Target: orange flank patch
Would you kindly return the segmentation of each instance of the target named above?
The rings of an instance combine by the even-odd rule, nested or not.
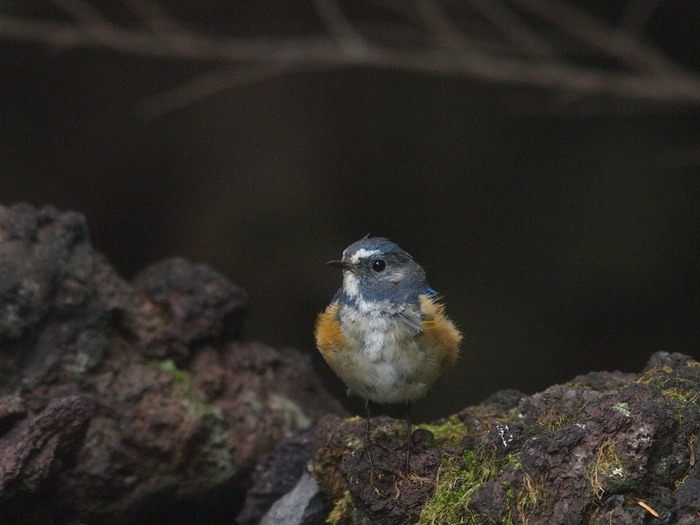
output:
[[[459,355],[459,346],[463,336],[450,320],[446,316],[444,312],[444,305],[440,304],[425,296],[420,297],[423,320],[422,326],[423,330],[422,336],[426,342],[438,351],[442,362],[441,373],[444,374],[453,368]]]
[[[459,356],[459,346],[463,336],[444,312],[444,306],[425,296],[420,296],[422,318],[422,332],[417,335],[420,346],[439,362],[439,374],[444,374],[453,368]],[[316,345],[326,361],[332,366],[339,358],[338,352],[348,347],[346,338],[341,330],[338,315],[339,304],[335,302],[328,306],[325,311],[319,314],[317,318],[315,331]]]
[[[329,356],[344,346],[345,338],[341,330],[337,315],[339,303],[332,303],[327,307],[325,311],[319,314],[316,321],[316,328],[315,332],[316,342],[316,346],[324,357]]]

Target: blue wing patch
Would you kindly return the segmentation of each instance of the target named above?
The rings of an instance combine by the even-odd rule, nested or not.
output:
[[[439,294],[437,291],[428,286],[423,290],[422,294],[428,297],[429,298],[434,298],[438,296]]]

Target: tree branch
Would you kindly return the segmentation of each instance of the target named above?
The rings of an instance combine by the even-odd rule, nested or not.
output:
[[[421,18],[425,25],[431,32],[438,43],[447,48],[460,49],[473,47],[462,33],[449,19],[445,14],[438,1],[434,0],[414,0],[415,6]]]
[[[165,33],[184,34],[189,32],[174,18],[164,9],[156,3],[149,0],[121,0],[124,4],[146,24],[149,28],[158,33]]]
[[[615,70],[579,65],[569,60],[519,16],[501,1],[488,7],[474,0],[469,4],[503,33],[511,42],[504,44],[503,39],[490,37],[488,31],[481,31],[477,48],[436,0],[414,0],[421,22],[434,36],[439,45],[427,45],[423,42],[385,44],[362,37],[357,23],[347,17],[336,0],[313,0],[315,8],[328,31],[329,35],[279,38],[234,38],[202,35],[188,30],[153,1],[121,0],[145,22],[146,30],[113,24],[85,0],[52,0],[72,17],[76,22],[62,22],[0,15],[0,38],[37,43],[64,48],[97,48],[138,56],[216,64],[224,67],[152,98],[144,104],[144,111],[151,116],[162,114],[223,90],[295,71],[313,71],[354,67],[368,67],[461,77],[562,91],[573,96],[602,94],[619,98],[657,103],[700,105],[700,78],[621,30],[611,27],[561,0],[512,0],[528,13],[554,25],[563,33],[600,51],[607,57],[616,57],[623,66]],[[647,8],[629,12],[629,18],[646,20],[656,0],[646,0]],[[401,3],[390,5],[392,9],[407,8]]]
[[[51,0],[54,4],[79,23],[88,27],[107,25],[111,25],[101,13],[90,4],[81,0]]]
[[[646,25],[653,14],[659,7],[663,0],[637,0],[629,3],[622,16],[620,27],[628,34],[633,37],[637,37],[641,36]]]
[[[500,32],[516,46],[533,57],[559,57],[560,55],[554,47],[532,29],[519,17],[501,1],[495,0],[485,2],[481,0],[469,0],[469,5],[495,26]]]
[[[362,44],[363,40],[362,36],[358,33],[335,0],[312,0],[316,10],[330,33],[340,44],[349,47],[355,47]]]
[[[255,64],[235,69],[229,67],[222,70],[201,75],[172,89],[154,96],[146,100],[141,107],[144,118],[152,119],[180,109],[211,96],[237,87],[263,81],[281,75],[289,70],[289,65],[281,65],[277,67]]]
[[[618,29],[608,27],[602,22],[580,9],[560,0],[512,0],[532,13],[554,24],[564,32],[577,38],[611,57],[615,57],[628,67],[642,71],[665,74],[673,71],[677,72],[679,68],[666,57],[646,47],[638,40]]]

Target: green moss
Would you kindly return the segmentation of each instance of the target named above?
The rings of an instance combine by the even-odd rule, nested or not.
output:
[[[649,384],[659,386],[663,385],[670,377],[673,373],[673,369],[669,366],[663,366],[659,367],[655,367],[651,368],[645,372],[633,382],[641,384]]]
[[[280,414],[283,418],[285,422],[285,428],[302,429],[308,428],[311,424],[309,417],[305,414],[300,406],[293,400],[289,398],[281,396],[275,393],[272,393],[268,402],[269,408]]]
[[[617,484],[621,486],[624,485],[623,480],[628,476],[622,460],[617,453],[616,448],[616,443],[609,439],[605,439],[597,449],[596,457],[592,464],[588,474],[588,479],[595,497],[600,500],[605,492],[604,485],[609,484],[610,479],[620,478]]]
[[[338,499],[327,517],[326,522],[330,525],[351,525],[353,521],[352,518],[353,509],[354,509],[351,492],[346,490],[342,498]]]
[[[677,489],[687,481],[691,472],[697,460],[695,453],[695,447],[698,436],[698,434],[694,433],[688,437],[687,442],[688,453],[689,457],[688,466],[685,472],[679,478],[674,481],[674,488]]]
[[[578,414],[576,413],[562,413],[553,408],[538,419],[533,433],[538,434],[545,432],[555,432],[568,425],[576,422]]]
[[[233,452],[228,442],[228,429],[223,416],[218,409],[214,409],[205,416],[209,430],[206,441],[202,445],[200,449],[200,461],[209,465],[208,473],[210,474],[210,481],[214,483],[227,480],[234,476],[238,471],[239,467]],[[194,464],[192,466],[196,472],[191,472],[194,476],[200,469],[200,465]]]
[[[420,427],[433,433],[436,441],[441,447],[459,446],[464,438],[469,432],[469,427],[455,416],[451,416],[434,424],[421,424]]]
[[[487,482],[495,481],[501,483],[505,496],[504,511],[498,522],[508,525],[525,522],[519,517],[534,508],[541,508],[545,503],[545,491],[522,470],[520,452],[515,452],[502,456],[495,453],[471,449],[465,451],[459,456],[454,456],[452,451],[462,448],[465,439],[472,431],[468,425],[455,415],[432,424],[421,424],[420,428],[430,431],[435,437],[436,447],[444,451],[444,457],[436,475],[434,492],[423,508],[417,523],[423,525],[452,524],[476,524],[489,523],[488,518],[469,507],[469,503],[476,490]],[[326,522],[333,525],[344,525],[352,523],[354,505],[350,494],[343,485],[344,489],[332,491],[335,496],[335,505]],[[381,429],[388,434],[404,436],[403,422],[398,421]],[[498,479],[506,468],[515,474],[509,478],[517,480],[512,484]]]
[[[203,441],[197,446],[197,456],[189,463],[187,468],[192,476],[197,476],[203,464],[207,465],[207,471],[211,477],[211,483],[227,480],[238,472],[238,466],[232,450],[227,441],[229,431],[224,417],[220,409],[211,404],[204,394],[195,385],[194,378],[190,372],[177,368],[173,360],[167,359],[157,363],[158,370],[167,373],[173,378],[174,390],[177,394],[183,407],[187,410],[189,419],[202,421],[207,430]]]
[[[527,523],[526,517],[531,510],[543,508],[546,504],[546,491],[542,483],[535,481],[529,474],[524,473],[522,477],[522,490],[515,496],[515,506],[517,514],[520,518],[522,523]]]
[[[470,523],[474,522],[475,517],[467,506],[475,490],[483,483],[484,479],[476,466],[476,460],[474,452],[465,453],[464,462],[459,462],[451,458],[443,461],[438,471],[437,485],[434,493],[422,510],[418,523],[420,525],[433,525],[449,523],[457,524]]]
[[[210,415],[218,413],[218,409],[214,407],[200,390],[196,388],[193,375],[189,371],[178,368],[172,359],[167,359],[162,361],[158,362],[158,370],[167,373],[173,378],[175,390],[179,395],[182,402],[187,408],[195,414],[200,413]]]
[[[425,505],[417,523],[421,525],[456,524],[471,524],[484,523],[484,517],[468,507],[475,491],[486,482],[497,480],[498,475],[506,468],[520,470],[520,457],[518,452],[501,457],[491,454],[479,454],[473,450],[466,450],[462,457],[445,459],[438,470],[435,492]],[[524,509],[536,503],[539,492],[535,491],[533,484],[515,494],[509,483],[502,483],[506,493],[506,509],[511,508],[511,503],[515,503],[518,509]],[[512,511],[507,510],[501,521],[504,525],[514,524]]]
[[[635,381],[638,383],[649,385],[656,387],[662,395],[678,404],[680,408],[696,406],[700,403],[700,393],[697,389],[696,381],[686,378],[678,376],[671,367],[667,366],[650,368]],[[700,366],[699,362],[689,360],[685,366],[691,368]]]
[[[186,371],[177,368],[175,362],[171,359],[166,359],[158,362],[158,369],[159,371],[168,373],[173,379],[177,383],[182,385],[186,383],[188,387],[192,385],[191,384],[192,379],[190,374]]]
[[[660,391],[663,395],[679,404],[682,407],[696,406],[696,405],[700,404],[700,392],[696,389],[691,389],[687,390],[678,388],[670,388]]]

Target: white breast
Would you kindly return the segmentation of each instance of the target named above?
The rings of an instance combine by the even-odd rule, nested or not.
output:
[[[334,371],[340,376],[352,393],[379,403],[399,403],[422,397],[439,372],[439,365],[435,359],[431,359],[428,348],[421,348],[417,338],[420,328],[420,313],[416,311],[406,312],[392,311],[388,304],[371,304],[361,300],[357,307],[341,306],[341,328],[351,347],[342,352],[342,357],[334,367]]]

